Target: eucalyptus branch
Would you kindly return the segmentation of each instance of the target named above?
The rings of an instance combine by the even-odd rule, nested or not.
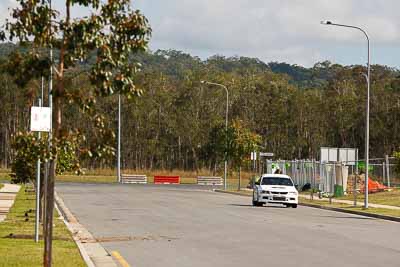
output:
[[[61,74],[58,70],[56,66],[52,66],[53,70],[55,71],[57,76],[60,77]]]

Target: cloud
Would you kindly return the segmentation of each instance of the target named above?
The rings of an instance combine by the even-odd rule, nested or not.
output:
[[[394,46],[400,43],[400,24],[395,11],[400,9],[400,1],[390,0],[278,0],[263,1],[259,0],[171,0],[167,1],[155,0],[136,0],[134,7],[139,7],[149,19],[153,27],[152,48],[173,48],[188,51],[196,51],[201,54],[214,53],[230,55],[242,55],[255,56],[267,61],[278,60],[307,65],[329,58],[336,59],[329,54],[338,46],[349,45],[348,54],[365,44],[365,39],[362,34],[350,29],[324,26],[318,23],[322,20],[329,19],[333,21],[361,26],[368,31],[376,48],[380,46]],[[360,62],[364,62],[362,58],[360,53]]]
[[[15,7],[17,4],[15,0],[1,0],[0,3],[0,26],[4,24],[7,17],[9,17],[9,16],[11,12],[11,8]]]
[[[151,49],[173,49],[182,50],[204,58],[214,54],[230,56],[236,55],[257,57],[265,61],[283,61],[310,66],[316,62],[328,59],[345,64],[365,64],[365,39],[362,34],[354,30],[320,25],[320,20],[331,20],[335,22],[360,26],[367,30],[370,36],[373,49],[373,59],[376,63],[400,66],[400,55],[390,55],[386,50],[393,51],[400,43],[400,23],[397,12],[400,8],[400,1],[394,0],[262,0],[133,0],[133,8],[139,8],[148,17],[153,29],[153,36],[151,42]],[[0,7],[0,17],[4,18],[8,7],[15,5],[16,0],[1,0]],[[54,0],[56,7],[62,7],[62,0]],[[80,15],[86,11],[75,9]]]

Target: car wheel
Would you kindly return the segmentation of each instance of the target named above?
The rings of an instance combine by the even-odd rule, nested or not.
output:
[[[253,201],[253,206],[259,207],[263,206],[263,202]]]
[[[292,208],[297,208],[297,204],[292,204]]]
[[[253,205],[254,206],[258,206],[256,207],[262,206],[262,203],[257,201],[253,199],[252,203]]]

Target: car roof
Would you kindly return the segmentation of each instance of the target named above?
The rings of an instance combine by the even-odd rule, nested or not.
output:
[[[262,174],[262,178],[266,177],[279,178],[287,178],[291,179],[290,176],[282,174]]]

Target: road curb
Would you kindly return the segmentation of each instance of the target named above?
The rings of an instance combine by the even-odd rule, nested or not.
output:
[[[102,245],[96,241],[96,240],[91,234],[85,227],[81,225],[75,217],[66,206],[61,198],[57,194],[55,191],[55,201],[56,207],[65,224],[70,232],[79,250],[81,255],[88,267],[117,267],[117,265],[110,254],[106,251]]]
[[[327,210],[345,213],[364,216],[379,219],[397,222],[400,222],[400,217],[396,217],[392,216],[384,215],[370,213],[359,211],[348,210],[339,208],[329,207],[321,205],[316,204],[300,203],[300,201],[298,205]],[[229,194],[242,196],[251,197],[250,195],[244,193],[238,192],[232,192],[221,190],[214,190],[214,192]]]

